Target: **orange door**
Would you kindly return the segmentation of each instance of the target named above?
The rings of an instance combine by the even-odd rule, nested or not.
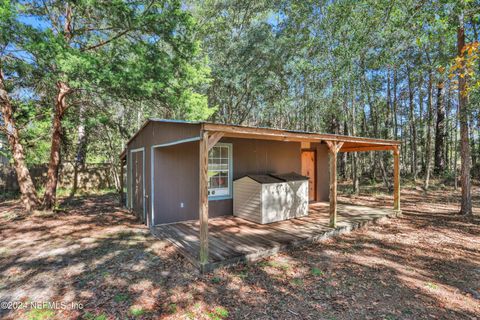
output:
[[[316,151],[312,150],[302,150],[301,156],[302,162],[302,175],[309,177],[309,201],[316,201]]]

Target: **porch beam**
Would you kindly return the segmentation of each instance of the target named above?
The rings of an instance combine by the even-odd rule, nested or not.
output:
[[[209,251],[208,236],[208,150],[209,136],[208,132],[204,131],[201,134],[201,138],[199,142],[199,213],[200,235],[200,244],[199,261],[202,269],[208,262]]]
[[[394,150],[396,146],[362,146],[360,147],[353,147],[343,148],[338,152],[355,152],[374,151],[385,151]]]
[[[399,162],[400,162],[399,158],[400,154],[400,149],[397,145],[393,150],[394,160],[394,210],[398,212],[400,212],[401,211],[400,206],[400,166]]]
[[[224,136],[224,133],[222,132],[212,132],[214,133],[210,133],[210,135],[208,139],[208,151],[213,148],[218,141]]]
[[[301,144],[301,148],[304,149],[310,149],[311,147],[311,142],[307,141],[302,141]]]
[[[335,228],[337,220],[337,155],[339,151],[343,144],[343,142],[331,141],[325,141],[329,149],[330,173],[330,188],[329,199],[330,203],[329,207],[330,219],[330,224],[329,222],[330,227]]]
[[[236,132],[223,131],[224,133],[224,137],[241,138],[250,139],[269,140],[289,142],[321,142],[321,138],[309,137],[310,138],[304,137],[294,137],[287,135],[265,135],[252,133]]]
[[[376,145],[399,145],[400,141],[381,139],[377,139],[361,137],[343,136],[341,135],[329,134],[311,133],[268,128],[264,128],[228,125],[209,123],[204,123],[203,126],[204,130],[214,132],[224,132],[227,137],[236,137],[273,140],[317,142],[324,141],[350,142],[355,143],[360,143]]]

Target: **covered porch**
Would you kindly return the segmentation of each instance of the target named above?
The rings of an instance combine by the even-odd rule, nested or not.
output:
[[[284,248],[316,240],[350,230],[364,223],[400,212],[399,141],[283,130],[208,123],[200,123],[200,136],[170,142],[161,146],[183,145],[188,142],[198,141],[198,220],[159,225],[153,224],[152,231],[156,236],[168,239],[181,249],[187,258],[203,271],[209,270],[218,265],[250,260],[274,253]],[[327,161],[322,167],[328,174],[326,181],[309,185],[309,189],[314,188],[312,194],[319,190],[328,187],[328,202],[315,203],[310,206],[308,216],[264,225],[258,224],[233,216],[227,216],[209,219],[209,151],[224,138],[231,138],[257,140],[268,140],[299,143],[299,152],[311,150],[320,145],[328,151]],[[369,152],[384,151],[393,152],[394,168],[393,181],[394,191],[392,209],[383,209],[337,204],[337,157],[339,152]],[[290,160],[285,156],[284,162]],[[319,169],[316,163],[315,170]]]
[[[317,202],[309,205],[309,215],[304,217],[281,221],[264,225],[255,223],[244,219],[232,216],[214,218],[208,219],[208,257],[206,262],[200,263],[199,258],[201,249],[200,242],[200,221],[188,221],[154,226],[152,231],[155,236],[163,239],[167,239],[176,246],[189,261],[203,271],[208,271],[220,266],[252,261],[274,254],[282,250],[317,241],[353,230],[366,224],[383,218],[395,216],[396,212],[392,209],[386,209],[344,204],[337,204],[336,221],[335,227],[330,226],[330,207],[328,202]]]

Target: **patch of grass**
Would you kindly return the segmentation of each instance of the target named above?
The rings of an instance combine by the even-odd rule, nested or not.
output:
[[[192,311],[190,311],[186,313],[186,317],[189,319],[193,319],[192,320],[196,318],[195,315],[196,314]]]
[[[294,286],[302,286],[304,283],[302,279],[298,278],[295,278],[291,280],[290,283]]]
[[[313,267],[311,270],[311,274],[314,276],[323,276],[324,274],[324,272],[320,269],[316,267]]]
[[[129,299],[129,295],[125,293],[119,293],[114,296],[114,301],[118,303],[126,301]]]
[[[438,289],[438,285],[435,285],[437,284],[431,282],[427,282],[426,284],[425,282],[425,286],[429,288],[434,290]]]
[[[12,221],[17,219],[18,217],[18,215],[17,214],[13,212],[8,211],[3,213],[3,219],[7,221]]]
[[[220,277],[213,277],[211,280],[212,283],[217,284],[223,281],[222,280]]]
[[[20,198],[20,193],[18,192],[8,191],[4,191],[0,196],[0,201],[12,200]]]
[[[176,304],[174,303],[172,303],[168,305],[168,312],[172,314],[175,314],[178,310],[178,308]]]
[[[413,315],[413,311],[410,309],[404,309],[402,312],[403,314],[408,315]]]
[[[140,307],[135,307],[130,309],[130,313],[132,316],[137,317],[144,315],[146,312],[146,310]]]
[[[88,189],[90,190],[82,189],[77,189],[75,193],[75,197],[98,195],[96,196],[104,195],[112,193],[117,193],[115,189],[113,188],[107,188],[103,189]],[[60,198],[64,198],[69,197],[72,191],[72,188],[57,188],[57,197]],[[42,194],[45,190],[41,190],[37,193]]]
[[[237,272],[237,276],[241,279],[246,279],[248,276],[248,271],[244,270],[242,272],[241,270],[238,274]]]
[[[106,315],[103,313],[99,315],[95,315],[89,312],[87,312],[83,315],[83,319],[88,320],[107,320],[107,315]]]
[[[35,308],[33,309],[32,309],[26,313],[26,319],[29,320],[44,320],[53,319],[55,315],[55,311],[51,309],[47,308]]]
[[[284,263],[280,263],[276,261],[264,261],[260,263],[260,266],[265,267],[267,266],[270,267],[286,271],[287,270],[291,267],[288,264]]]
[[[134,235],[135,237],[135,232],[131,231],[118,231],[120,232],[116,233],[116,237],[120,240],[126,240],[132,238]]]
[[[229,311],[222,307],[216,307],[212,312],[208,312],[207,315],[210,319],[215,320],[219,320],[227,318],[229,315]]]

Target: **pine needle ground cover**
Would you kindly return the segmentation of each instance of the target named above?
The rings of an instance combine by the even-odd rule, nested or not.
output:
[[[21,302],[25,305],[36,302],[48,302],[40,308],[1,309],[0,317],[7,319],[240,319],[360,319],[414,319],[421,318],[478,319],[480,309],[480,187],[473,188],[475,218],[466,218],[458,215],[459,192],[447,187],[425,193],[417,187],[402,189],[402,217],[389,219],[345,235],[277,255],[249,265],[240,265],[201,276],[169,243],[153,238],[147,228],[137,222],[131,214],[117,206],[118,201],[113,194],[79,197],[61,203],[61,211],[53,214],[24,215],[18,201],[5,201],[0,204],[0,301]],[[340,202],[383,207],[391,206],[390,196],[365,192],[358,196],[346,195],[339,197]]]

